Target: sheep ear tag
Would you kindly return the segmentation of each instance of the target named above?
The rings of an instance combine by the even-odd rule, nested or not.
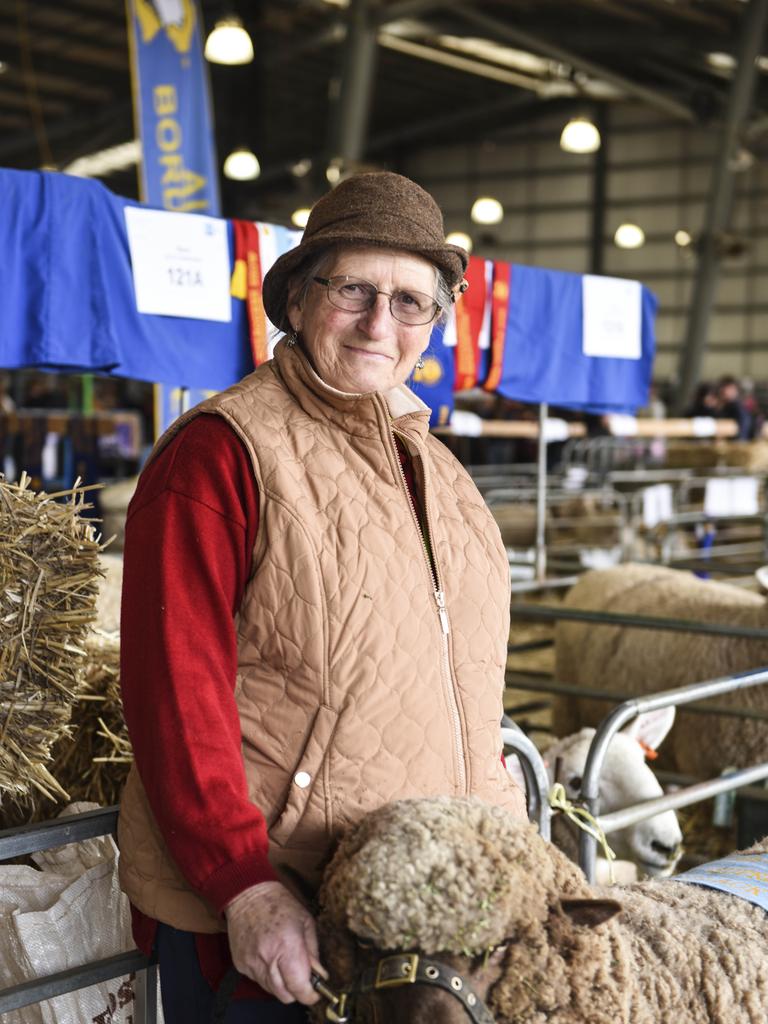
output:
[[[609,899],[565,899],[560,902],[561,909],[575,924],[595,928],[609,920],[621,912],[622,907],[619,902]]]

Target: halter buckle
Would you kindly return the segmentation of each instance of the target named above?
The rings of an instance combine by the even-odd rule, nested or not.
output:
[[[341,991],[335,1003],[326,1007],[325,1015],[325,1019],[333,1024],[347,1024],[349,1018],[346,1014],[346,1009],[347,993]]]
[[[404,953],[383,958],[378,962],[374,989],[397,987],[415,982],[417,978],[417,973],[419,958],[417,953]]]

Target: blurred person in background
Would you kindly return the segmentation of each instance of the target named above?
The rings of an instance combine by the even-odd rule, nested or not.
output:
[[[745,405],[738,380],[730,375],[724,375],[719,380],[717,386],[717,410],[715,414],[717,418],[733,420],[737,423],[738,427],[737,439],[742,440],[750,439],[752,436],[753,418]]]

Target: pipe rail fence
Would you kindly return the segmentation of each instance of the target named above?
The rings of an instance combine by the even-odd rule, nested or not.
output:
[[[621,728],[642,713],[672,706],[688,705],[727,693],[768,683],[768,666],[645,695],[629,697],[625,694],[594,690],[548,679],[543,674],[506,672],[506,681],[534,691],[621,702],[599,723],[590,746],[577,804],[593,815],[606,835],[668,810],[681,808],[739,789],[768,778],[768,762],[746,768],[728,771],[714,779],[694,782],[666,795],[601,816],[599,812],[599,791],[600,775],[610,741]],[[526,620],[555,621],[560,619],[608,625],[768,640],[768,630],[668,618],[518,604],[512,604],[512,617]],[[529,814],[533,809],[540,818],[540,805],[548,803],[549,794],[541,786],[541,771],[547,772],[537,750],[510,744],[521,759],[527,786],[539,784],[539,791],[529,799]],[[579,864],[590,882],[594,882],[597,851],[597,838],[582,830],[579,835]],[[687,707],[687,711],[753,719],[768,720],[768,714],[748,709],[734,709],[709,705],[705,708]],[[510,652],[537,649],[548,641],[535,641],[507,647]],[[526,759],[536,761],[536,754],[541,763],[525,764]]]

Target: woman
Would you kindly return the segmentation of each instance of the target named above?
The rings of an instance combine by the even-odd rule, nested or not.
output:
[[[414,182],[393,173],[371,173],[350,178],[315,204],[300,246],[278,259],[263,281],[267,316],[285,332],[271,362],[178,420],[158,443],[136,489],[126,524],[121,670],[125,713],[136,754],[120,813],[121,879],[133,906],[135,939],[143,950],[157,949],[167,1023],[210,1020],[211,1000],[231,960],[252,981],[240,986],[226,1020],[289,1021],[304,1019],[301,1005],[316,1002],[309,971],[320,970],[314,924],[301,896],[316,887],[338,833],[370,809],[392,799],[417,795],[472,793],[524,815],[523,797],[502,767],[499,728],[509,613],[508,564],[496,526],[468,475],[428,430],[429,410],[404,384],[428,346],[432,328],[461,286],[468,255],[444,241],[442,216],[433,199]]]

